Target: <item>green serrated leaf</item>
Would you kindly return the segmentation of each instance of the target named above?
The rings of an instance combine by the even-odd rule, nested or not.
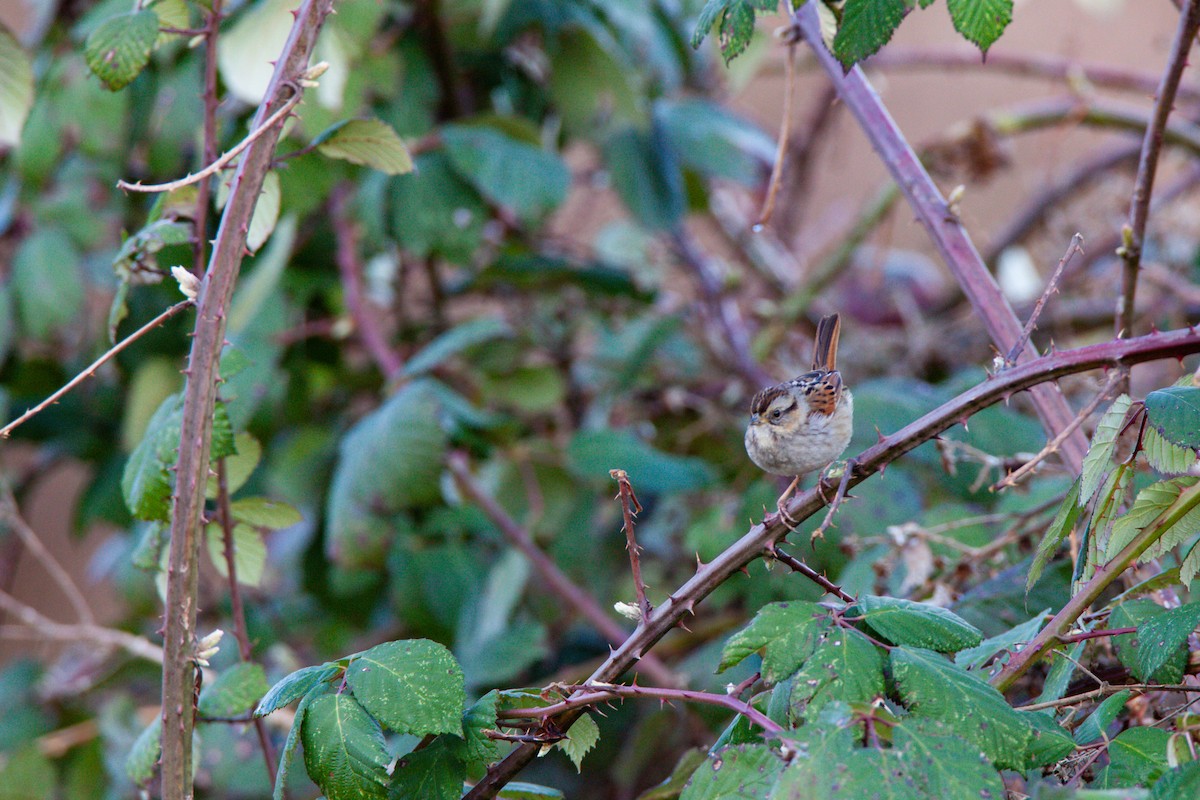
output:
[[[730,746],[715,752],[707,761],[698,767],[680,795],[678,800],[728,800],[741,797],[748,798],[765,797],[784,766],[784,762],[772,748],[757,744]]]
[[[720,48],[726,65],[746,50],[753,35],[756,17],[754,9],[744,0],[734,0],[726,9],[722,15],[719,26],[719,38]]]
[[[387,766],[391,761],[380,726],[350,694],[324,694],[312,700],[304,717],[301,735],[304,747],[304,760],[309,777],[320,787],[328,800],[363,800],[367,798],[385,799],[388,780]]]
[[[235,524],[232,531],[234,566],[238,583],[246,586],[257,587],[261,585],[267,555],[266,546],[261,531],[247,524]],[[225,555],[225,546],[223,530],[219,523],[210,523],[205,530],[206,543],[210,559],[215,569],[222,578],[228,578],[228,562]]]
[[[1030,566],[1026,582],[1026,593],[1030,590],[1041,576],[1045,567],[1053,557],[1062,541],[1069,536],[1081,511],[1079,502],[1080,480],[1076,479],[1064,499],[1041,541]]]
[[[488,341],[512,335],[511,327],[501,318],[494,316],[482,316],[461,323],[434,338],[405,364],[404,375],[413,376],[425,373],[442,364],[452,356]]]
[[[1189,587],[1200,571],[1200,542],[1197,542],[1191,547],[1181,563],[1179,569],[1179,582],[1185,587]]]
[[[124,766],[126,773],[135,784],[142,785],[148,783],[153,776],[161,754],[161,716],[156,716],[139,734],[126,758]]]
[[[240,662],[222,671],[214,681],[205,684],[198,700],[197,711],[207,717],[237,717],[249,711],[264,696],[269,689],[262,666],[255,663]]]
[[[1142,562],[1158,557],[1187,540],[1200,529],[1200,479],[1188,476],[1153,484],[1139,493],[1132,508],[1114,523],[1107,550],[1108,556],[1112,558],[1150,526],[1155,526],[1159,537],[1139,556]]]
[[[462,712],[466,697],[463,673],[450,651],[440,644],[427,640],[417,639],[390,642],[379,645],[355,657],[346,668],[346,680],[358,700],[376,719],[393,731],[421,736],[440,733],[462,734]]]
[[[1111,460],[1117,439],[1132,401],[1128,395],[1122,394],[1112,404],[1099,421],[1091,442],[1091,446],[1083,462],[1079,500],[1081,506],[1086,505],[1092,498],[1104,478],[1112,469]]]
[[[1133,476],[1133,465],[1126,460],[1120,464],[1106,477],[1092,504],[1091,517],[1083,532],[1080,550],[1073,575],[1073,582],[1077,585],[1089,579],[1104,560],[1104,545],[1109,541],[1112,529],[1126,498]]]
[[[873,54],[889,41],[908,10],[908,3],[904,0],[847,0],[842,10],[842,19],[833,43],[832,53],[848,68]]]
[[[1200,761],[1192,761],[1168,772],[1154,783],[1150,796],[1150,800],[1176,800],[1177,798],[1200,797]]]
[[[1033,639],[1040,630],[1050,610],[1046,609],[1039,614],[1007,631],[987,639],[975,646],[962,650],[955,655],[955,662],[958,666],[968,669],[983,667],[993,655],[999,652],[1013,650],[1019,645],[1026,643]]]
[[[455,170],[476,188],[482,196],[514,213],[523,220],[534,221],[554,210],[565,200],[570,184],[570,171],[558,155],[510,137],[496,128],[482,125],[449,125],[442,128],[441,136],[445,150]]]
[[[355,164],[367,166],[389,175],[403,174],[413,171],[413,161],[404,142],[390,125],[378,119],[356,119],[339,123],[321,134],[314,140],[320,153],[328,157],[345,160]]]
[[[145,9],[112,17],[105,21],[90,34],[85,43],[84,57],[90,70],[112,91],[120,90],[134,80],[149,62],[152,51],[158,37],[159,17],[151,10]]]
[[[301,513],[289,504],[261,497],[254,497],[233,501],[230,510],[233,518],[239,522],[255,527],[277,530],[295,525],[303,520]]]
[[[254,712],[254,717],[263,717],[303,697],[322,682],[329,680],[342,671],[337,664],[322,664],[303,668],[293,672],[286,676],[269,689],[259,702]]]
[[[1177,649],[1184,645],[1188,637],[1200,623],[1200,603],[1190,603],[1176,608],[1170,609],[1139,624],[1137,634],[1137,660],[1138,672],[1143,676],[1152,676],[1163,666]]]
[[[14,148],[20,143],[22,131],[34,100],[34,84],[32,64],[28,55],[8,30],[0,24],[0,149]]]
[[[469,765],[480,766],[493,762],[499,757],[500,751],[499,744],[486,735],[485,731],[495,729],[497,724],[497,708],[499,701],[499,691],[493,690],[485,694],[463,713],[462,721],[464,742],[462,748],[462,760]]]
[[[978,750],[944,724],[930,719],[903,718],[894,726],[892,740],[894,753],[902,757],[901,764],[909,780],[915,783],[918,797],[939,798],[1001,798],[1005,794],[1003,781],[995,768],[978,754]]]
[[[693,48],[698,48],[708,34],[718,18],[734,0],[707,0],[697,18],[696,26],[689,42]]]
[[[874,631],[894,644],[907,645],[947,653],[978,645],[984,640],[981,631],[945,608],[898,598],[864,595],[855,604],[865,623]]]
[[[1036,702],[1049,702],[1061,699],[1065,695],[1071,679],[1075,672],[1085,646],[1088,643],[1084,640],[1075,643],[1061,653],[1055,652],[1058,657],[1054,658],[1043,685],[1041,694],[1036,698]]]
[[[1076,749],[1075,742],[1069,732],[1056,722],[1052,714],[1039,712],[1020,712],[1031,725],[1034,733],[1026,751],[1026,769],[1034,769],[1055,764],[1065,758]]]
[[[1192,386],[1172,386],[1149,393],[1146,398],[1145,405],[1148,420],[1163,437],[1175,445],[1194,449],[1200,447],[1200,388]]]
[[[434,382],[422,379],[407,384],[375,411],[362,418],[342,439],[327,502],[328,551],[341,566],[377,566],[395,534],[388,516],[406,509],[431,505],[441,498],[440,478],[447,439],[439,419],[439,395]]]
[[[792,674],[813,653],[820,641],[821,634],[829,627],[829,613],[814,603],[800,602],[776,602],[762,607],[748,625],[729,639],[724,646],[717,672],[722,672],[736,665],[752,654],[763,650],[763,676],[767,683],[774,684]]]
[[[1081,746],[1097,741],[1106,736],[1107,729],[1115,720],[1132,694],[1129,690],[1123,690],[1108,697],[1091,713],[1075,731],[1074,741]]]
[[[466,773],[464,766],[444,737],[436,740],[429,746],[411,752],[399,759],[392,774],[389,789],[389,798],[397,800],[417,800],[457,800],[463,795],[463,784]]]
[[[1159,473],[1171,476],[1186,474],[1197,464],[1197,453],[1193,450],[1170,442],[1153,427],[1149,427],[1144,432],[1142,442],[1143,451],[1149,465]]]
[[[870,703],[884,694],[883,660],[878,648],[857,630],[834,628],[825,632],[822,642],[794,675],[792,691],[789,700],[791,718],[811,720],[829,702],[852,703]]]
[[[1131,508],[1114,522],[1112,531],[1106,550],[1106,557],[1110,559],[1132,541],[1145,528],[1165,512],[1178,498],[1186,480],[1195,483],[1196,478],[1189,479],[1173,479],[1152,484],[1139,492]]]
[[[770,800],[790,800],[794,798],[855,798],[884,797],[899,800],[922,800],[936,795],[922,793],[916,788],[921,777],[907,764],[906,755],[896,750],[858,749],[850,751],[831,764],[827,763],[814,770],[807,764],[802,764],[800,769],[785,771],[769,796]]]
[[[1144,786],[1153,783],[1168,770],[1167,750],[1172,736],[1166,731],[1148,726],[1128,728],[1118,735],[1110,744],[1107,751],[1110,759],[1109,767],[1092,783],[1097,788],[1125,788],[1140,785]]]
[[[1001,768],[1023,768],[1026,758],[1026,751],[1034,732],[1028,720],[1012,708],[998,691],[973,673],[967,673],[931,651],[897,647],[891,651],[892,673],[902,701],[915,715],[940,720],[965,739],[980,749],[992,763]]]
[[[301,733],[308,709],[317,698],[323,696],[324,687],[317,685],[311,685],[301,696],[281,757],[273,791],[273,800],[284,800],[286,781],[289,773],[295,750],[301,739]],[[275,690],[272,689],[260,704],[260,709]],[[256,710],[255,716],[263,716]],[[283,682],[282,680],[275,688],[279,687]]]
[[[213,460],[225,458],[236,454],[236,440],[232,428],[232,424],[225,404],[219,400],[215,402],[211,432],[210,458]]]
[[[1111,645],[1120,662],[1139,680],[1146,682],[1178,683],[1182,678],[1187,656],[1185,648],[1177,648],[1169,654],[1165,663],[1151,675],[1141,673],[1140,637],[1134,633],[1115,636],[1111,638]],[[1109,617],[1108,626],[1114,628],[1139,627],[1147,621],[1164,613],[1165,609],[1151,599],[1143,598],[1124,602],[1114,608]]]
[[[1013,0],[947,0],[947,7],[956,30],[965,38],[978,46],[985,55],[988,50],[1001,35],[1012,19]]]
[[[567,737],[556,745],[567,755],[576,768],[580,773],[583,757],[596,745],[600,737],[600,731],[593,718],[585,712],[575,722],[567,732]]]

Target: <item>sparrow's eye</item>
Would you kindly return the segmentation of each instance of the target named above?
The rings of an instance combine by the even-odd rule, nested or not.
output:
[[[776,408],[771,411],[771,418],[776,420],[782,417],[784,411],[780,408]]]

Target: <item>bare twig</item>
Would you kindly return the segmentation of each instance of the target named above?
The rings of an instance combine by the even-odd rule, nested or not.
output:
[[[783,551],[777,545],[771,544],[766,553],[771,557],[820,586],[825,592],[833,595],[847,603],[855,603],[855,598],[847,593],[841,588],[797,558]]]
[[[112,347],[67,383],[40,403],[0,429],[0,438],[8,438],[13,430],[60,399],[66,394],[85,380],[93,376],[99,368],[150,331],[156,328],[183,310],[193,305],[193,300],[184,300],[172,306]]]
[[[276,126],[301,100],[304,95],[296,88],[293,94],[283,105],[232,148],[207,166],[194,174],[190,174],[181,179],[163,184],[155,184],[129,183],[123,180],[118,181],[117,188],[127,191],[150,193],[169,192],[199,182],[223,169],[255,141]]]
[[[1115,322],[1115,336],[1124,337],[1132,334],[1137,280],[1149,211],[1153,185],[1166,129],[1188,55],[1200,26],[1200,0],[1190,0],[1182,10],[1165,71],[1157,91],[1152,119],[1145,132],[1129,214],[1129,220],[1123,236],[1124,242],[1119,252],[1124,263],[1119,309]]]
[[[0,518],[11,530],[15,531],[27,550],[34,556],[67,598],[76,614],[84,624],[95,624],[95,618],[91,608],[80,589],[61,565],[52,555],[29,525],[21,514],[11,488],[5,483],[0,489]]]
[[[668,701],[674,700],[718,706],[734,711],[760,727],[769,734],[777,734],[783,731],[782,727],[748,703],[739,699],[736,695],[711,693],[698,691],[615,684],[593,681],[580,684],[563,686],[563,690],[573,692],[569,698],[549,706],[501,711],[498,718],[527,718],[544,719],[556,716],[566,711],[584,708],[616,698],[635,697],[648,697]]]
[[[712,321],[720,330],[723,339],[731,352],[733,365],[745,382],[754,387],[760,387],[774,382],[753,357],[745,324],[733,300],[723,295],[719,281],[708,258],[693,240],[688,232],[681,226],[672,231],[671,236],[675,251],[681,259],[695,274],[707,312]]]
[[[0,625],[0,637],[52,640],[77,643],[89,642],[98,646],[122,649],[134,656],[159,664],[163,661],[162,649],[147,639],[118,629],[114,629],[91,623],[60,623],[49,618],[4,591],[0,591],[0,608],[12,615],[21,625]]]
[[[787,43],[785,67],[785,82],[782,115],[775,159],[763,205],[754,227],[759,230],[770,222],[782,179],[792,123],[792,109],[794,96],[795,74],[795,40]]]
[[[647,622],[652,609],[646,594],[645,586],[641,575],[639,555],[640,549],[636,542],[634,530],[634,518],[642,509],[625,470],[621,469],[612,469],[609,474],[618,484],[619,491],[617,497],[621,502],[623,517],[623,530],[626,535],[626,548],[629,554],[633,579],[639,608],[643,625]]]
[[[1059,280],[1066,266],[1077,252],[1082,253],[1081,245],[1083,241],[1082,235],[1078,232],[1073,235],[1065,254],[1058,263],[1042,294],[1037,301],[1024,327],[1018,340],[1014,343],[1005,360],[1006,365],[1014,364],[1020,353],[1024,351],[1032,333],[1036,327],[1043,308],[1050,295],[1057,292]]]
[[[945,200],[860,69],[856,66],[847,73],[825,46],[820,33],[820,24],[815,5],[808,2],[792,13],[792,19],[849,109],[853,113],[929,234],[946,265],[954,274],[998,349],[1007,347],[1019,337],[1021,326],[1011,306],[983,262],[969,236],[956,215],[950,213]],[[1031,401],[1049,435],[1055,435],[1069,424],[1073,414],[1059,388],[1052,384],[1044,384],[1031,390]],[[1078,432],[1064,440],[1063,458],[1071,469],[1080,469],[1087,447],[1087,440]],[[1036,357],[1036,350],[1027,346],[1025,356]]]
[[[1134,160],[1140,151],[1140,144],[1129,142],[1102,151],[1073,166],[1067,173],[1038,189],[1009,220],[1000,231],[994,234],[984,250],[984,261],[989,264],[995,264],[1004,251],[1023,239],[1044,219],[1048,212],[1076,196],[1083,187],[1108,175],[1110,170]]]
[[[227,476],[226,462],[222,457],[216,465],[218,491],[217,502],[217,518],[222,531],[224,560],[226,569],[226,577],[230,588],[231,612],[240,657],[243,662],[251,663],[253,653],[247,627],[243,600],[237,574],[233,518]],[[276,756],[274,747],[267,733],[264,720],[256,716],[252,719],[272,786],[276,783]]]
[[[448,459],[448,466],[458,485],[468,499],[482,510],[512,545],[522,552],[540,576],[547,589],[591,623],[605,638],[615,645],[627,640],[627,632],[601,608],[594,599],[581,589],[537,546],[529,532],[522,527],[480,486],[471,473],[465,455],[453,452]],[[654,656],[647,654],[639,665],[657,682],[673,686],[679,681],[664,664]]]
[[[789,144],[788,165],[790,170],[785,174],[784,199],[787,215],[776,222],[775,227],[782,239],[791,241],[803,223],[804,217],[813,196],[812,185],[813,168],[816,163],[815,152],[819,144],[829,140],[823,134],[836,117],[836,110],[841,109],[834,86],[828,85],[814,95],[805,127]]]
[[[1159,76],[1146,72],[1136,72],[1104,63],[1087,63],[1045,54],[1009,53],[995,50],[989,51],[986,60],[980,59],[978,49],[945,50],[919,49],[890,45],[866,61],[869,68],[885,70],[928,69],[943,71],[949,68],[1000,70],[1014,75],[1084,84],[1146,95],[1155,91],[1159,81]],[[1193,87],[1181,87],[1180,96],[1191,101],[1200,100],[1200,93]]]
[[[1200,692],[1200,685],[1180,684],[1105,684],[1099,688],[1075,695],[1054,700],[1025,705],[1016,707],[1017,711],[1037,711],[1082,703],[1092,699],[1118,693],[1126,690],[1141,694],[1155,691],[1194,693]]]
[[[1161,210],[1189,192],[1193,191],[1200,182],[1200,165],[1193,165],[1156,192],[1151,202],[1151,214]],[[1115,231],[1091,243],[1086,254],[1074,262],[1067,276],[1085,271],[1101,259],[1112,255],[1122,244],[1122,231]],[[1106,322],[1111,316],[1110,312],[1106,317]],[[1106,303],[1110,308],[1112,303]]]
[[[859,454],[853,481],[855,485],[896,459],[978,411],[1016,392],[1066,375],[1122,363],[1131,364],[1200,352],[1200,330],[1188,329],[1110,342],[1051,354],[1024,363],[991,378],[901,429]],[[694,609],[714,589],[791,532],[781,518],[756,525],[669,596],[653,613],[649,622],[623,642],[590,677],[591,682],[613,682]],[[536,745],[522,745],[490,770],[465,796],[471,800],[491,799],[540,751]],[[826,502],[817,489],[810,489],[792,500],[787,511],[793,519],[804,520],[816,513]],[[568,729],[579,712],[573,708],[553,719],[560,730]]]
[[[1049,441],[1035,456],[992,486],[992,491],[997,491],[1013,486],[1031,472],[1048,456],[1057,452],[1064,438],[1081,425],[1095,410],[1121,380],[1120,371],[1112,371],[1105,385],[1080,411],[1067,427]]]
[[[378,318],[368,305],[363,290],[361,274],[362,266],[358,252],[359,231],[348,210],[351,187],[344,184],[334,190],[331,200],[331,219],[337,243],[336,257],[342,284],[344,301],[364,346],[387,380],[397,377],[403,368],[403,361],[388,345],[386,337],[380,327]]]
[[[1136,633],[1138,629],[1135,625],[1134,627],[1129,627],[1110,629],[1100,629],[1073,634],[1064,634],[1057,637],[1060,642],[1067,643],[1072,643],[1097,638],[1101,638]],[[1200,692],[1200,686],[1196,689]]]

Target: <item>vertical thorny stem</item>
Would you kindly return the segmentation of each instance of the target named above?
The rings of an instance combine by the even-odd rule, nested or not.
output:
[[[216,394],[217,367],[224,342],[226,312],[245,249],[248,226],[283,125],[278,125],[254,141],[244,153],[235,174],[198,300],[197,319],[188,364],[175,492],[172,499],[171,531],[164,630],[164,658],[162,692],[162,797],[174,800],[192,799],[192,741],[195,717],[194,698],[198,552],[210,458],[213,408]],[[332,5],[332,0],[307,0],[295,14],[296,20],[254,121],[257,127],[298,92],[296,80],[305,69],[319,30]]]
[[[625,469],[612,469],[609,474],[618,484],[619,492],[617,497],[621,501],[623,516],[623,530],[626,536],[626,548],[629,554],[633,579],[642,623],[647,623],[652,609],[647,597],[641,574],[639,557],[640,549],[636,541],[633,522],[635,515],[643,510],[635,494]]]
[[[1124,242],[1119,252],[1124,263],[1121,298],[1115,326],[1116,337],[1130,336],[1132,332],[1137,279],[1150,207],[1152,190],[1168,118],[1172,109],[1183,71],[1187,64],[1187,55],[1200,28],[1200,0],[1189,0],[1182,8],[1169,59],[1158,88],[1151,122],[1145,131],[1130,208],[1128,224],[1123,236]]]

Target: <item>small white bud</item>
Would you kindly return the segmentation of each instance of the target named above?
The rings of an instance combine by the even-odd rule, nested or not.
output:
[[[641,613],[637,605],[619,601],[614,604],[614,609],[618,614],[631,620],[639,620],[641,617]]]
[[[198,641],[194,659],[200,666],[209,666],[209,659],[216,655],[219,651],[219,643],[225,633],[220,629],[216,629]]]
[[[193,273],[184,267],[176,265],[171,267],[171,274],[176,280],[182,293],[190,300],[194,301],[197,299],[200,286],[200,281]]]

